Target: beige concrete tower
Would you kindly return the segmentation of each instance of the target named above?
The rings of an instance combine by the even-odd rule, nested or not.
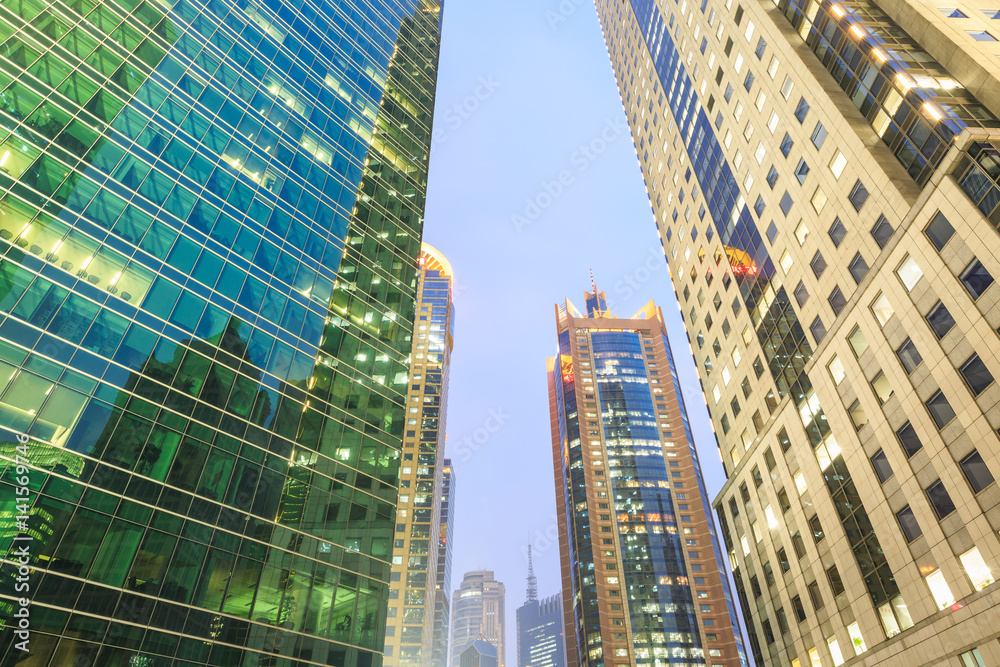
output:
[[[657,667],[665,664],[739,666],[747,663],[720,547],[661,311],[652,301],[632,317],[620,319],[608,311],[604,294],[595,289],[586,295],[586,314],[580,312],[567,300],[555,309],[559,355],[548,360],[548,381],[563,590],[562,599],[568,667]]]
[[[431,667],[434,641],[436,593],[439,563],[446,421],[448,385],[454,326],[452,297],[453,273],[449,263],[438,250],[424,242],[421,252],[410,371],[410,383],[406,402],[407,418],[403,448],[383,664],[387,667]]]
[[[1000,370],[1000,289],[993,284],[1000,271],[1000,128],[1000,6],[890,0],[597,0],[597,8],[671,274],[729,478],[715,503],[756,663],[798,667],[849,665],[980,665],[1000,662],[1000,592],[992,581],[1000,566],[1000,492],[993,477],[1000,472],[1000,389],[992,379]]]

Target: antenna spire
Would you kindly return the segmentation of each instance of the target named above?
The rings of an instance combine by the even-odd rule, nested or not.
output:
[[[598,295],[598,291],[594,277],[592,269],[590,269],[590,276],[592,284],[593,292],[593,293],[596,299]]]
[[[532,551],[532,547],[529,542],[528,549],[528,565],[527,588],[527,600],[528,602],[537,600],[537,579],[533,572]]]

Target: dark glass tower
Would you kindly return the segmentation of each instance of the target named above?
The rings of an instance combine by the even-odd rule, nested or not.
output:
[[[439,1],[403,0],[371,7],[348,2],[137,0],[23,0],[0,7],[0,428],[29,435],[31,653],[21,653],[2,632],[0,665],[280,665],[381,665],[397,487],[441,18]],[[0,618],[11,619],[14,568],[7,561],[0,571]],[[0,479],[0,516],[13,515],[15,473],[8,463]],[[8,523],[0,534],[0,551],[9,556],[15,532]]]
[[[517,636],[517,667],[566,667],[562,595],[558,594],[539,601],[537,593],[537,579],[534,574],[531,556],[531,548],[529,544],[528,553],[529,572],[526,599],[525,603],[516,610]]]
[[[568,302],[556,308],[559,356],[548,360],[554,467],[559,522],[567,664],[571,667],[663,665],[746,667],[746,659],[707,494],[661,311],[651,302],[634,317],[619,319],[608,311],[604,297],[596,288],[586,295],[586,316]]]

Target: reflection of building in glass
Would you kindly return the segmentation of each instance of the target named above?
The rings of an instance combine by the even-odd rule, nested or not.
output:
[[[450,667],[460,667],[462,652],[479,638],[483,638],[497,649],[498,667],[505,667],[505,589],[503,584],[495,580],[493,571],[472,571],[466,573],[460,586],[453,594],[452,599],[450,656]]]
[[[571,666],[705,664],[745,667],[746,659],[704,483],[661,311],[652,302],[631,318],[621,320],[609,312],[603,293],[595,289],[586,295],[587,315],[580,313],[569,301],[556,308],[559,354],[548,360],[555,479],[559,521],[567,663]]]
[[[539,601],[537,594],[537,579],[534,574],[531,556],[531,548],[529,544],[528,553],[529,572],[526,602],[516,610],[518,663],[516,667],[566,667],[562,597],[560,593]]]
[[[448,527],[445,485],[450,479],[450,467],[444,457],[446,434],[447,401],[454,328],[454,306],[452,301],[453,275],[451,267],[441,253],[427,244],[422,244],[411,357],[410,383],[405,404],[407,408],[391,581],[385,643],[384,664],[388,667],[402,666],[431,667],[435,639],[439,581],[450,576],[450,558],[446,558],[441,572],[442,542]]]
[[[432,655],[432,667],[448,667],[448,644],[450,633],[452,556],[454,540],[454,510],[453,505],[456,489],[455,473],[450,459],[445,458],[444,463],[441,490],[440,531],[437,552],[438,556],[437,584],[435,592],[435,613]]]
[[[421,0],[361,11],[347,4],[216,2],[205,7],[182,0],[65,2],[5,4],[3,27],[0,165],[0,428],[31,436],[33,569],[31,664],[144,664],[278,665],[292,662],[367,667],[381,662],[400,461],[440,25],[440,4]],[[0,516],[11,515],[14,498],[7,434],[1,447]],[[0,588],[0,619],[9,619],[13,587],[5,568]],[[2,632],[0,664],[21,660]],[[0,532],[0,551],[7,555],[13,535],[9,527]]]
[[[597,0],[597,8],[661,239],[720,445],[728,480],[714,502],[755,662],[789,666],[984,664],[997,659],[994,577],[1000,568],[1000,515],[996,511],[994,476],[1000,473],[1000,413],[995,408],[1000,360],[998,295],[1000,202],[1000,9],[962,1],[948,6],[912,0],[777,0],[761,3],[707,1],[684,4]]]

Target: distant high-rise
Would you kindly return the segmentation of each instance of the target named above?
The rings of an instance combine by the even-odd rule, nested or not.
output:
[[[560,593],[539,601],[537,594],[537,579],[534,575],[530,544],[528,550],[529,569],[526,602],[516,610],[518,667],[566,667],[562,597]]]
[[[755,660],[783,666],[984,664],[996,660],[1000,549],[998,399],[1000,300],[1000,88],[1000,6],[961,0],[952,4],[918,0],[595,0],[609,54],[720,445],[728,480],[714,502]]]
[[[452,555],[454,540],[454,509],[451,504],[455,501],[456,479],[451,459],[445,458],[441,485],[440,532],[438,547],[437,584],[435,594],[435,613],[432,652],[432,667],[448,667],[448,644],[450,632]]]
[[[464,649],[459,657],[459,667],[498,667],[498,656],[496,647],[481,636]]]
[[[28,515],[31,617],[30,657],[11,645],[16,597],[12,523],[0,530],[0,664],[73,665],[379,665],[382,659],[409,368],[442,15],[438,0],[392,0],[381,2],[274,0],[28,0],[0,9],[0,73],[0,336],[0,516]],[[30,495],[14,494],[13,434],[25,434]]]
[[[481,636],[496,647],[499,667],[505,667],[505,589],[503,584],[495,580],[493,571],[472,571],[466,573],[460,586],[452,596],[450,667],[460,667],[460,657],[463,651]]]
[[[558,355],[548,360],[552,441],[560,540],[567,663],[570,667],[608,667],[669,664],[742,666],[746,664],[736,613],[704,483],[661,311],[652,302],[631,318],[619,319],[608,311],[603,292],[585,294],[587,314],[580,313],[568,300],[556,309]]]
[[[452,299],[453,271],[440,251],[425,243],[419,259],[419,275],[410,369],[410,383],[406,401],[407,417],[400,477],[389,606],[385,637],[384,666],[389,667],[431,667],[436,626],[438,585],[443,576],[450,578],[450,560],[446,551],[445,571],[440,573],[443,516],[447,527],[444,494],[446,471],[450,478],[450,467],[444,457],[450,363],[453,346],[454,312]]]

